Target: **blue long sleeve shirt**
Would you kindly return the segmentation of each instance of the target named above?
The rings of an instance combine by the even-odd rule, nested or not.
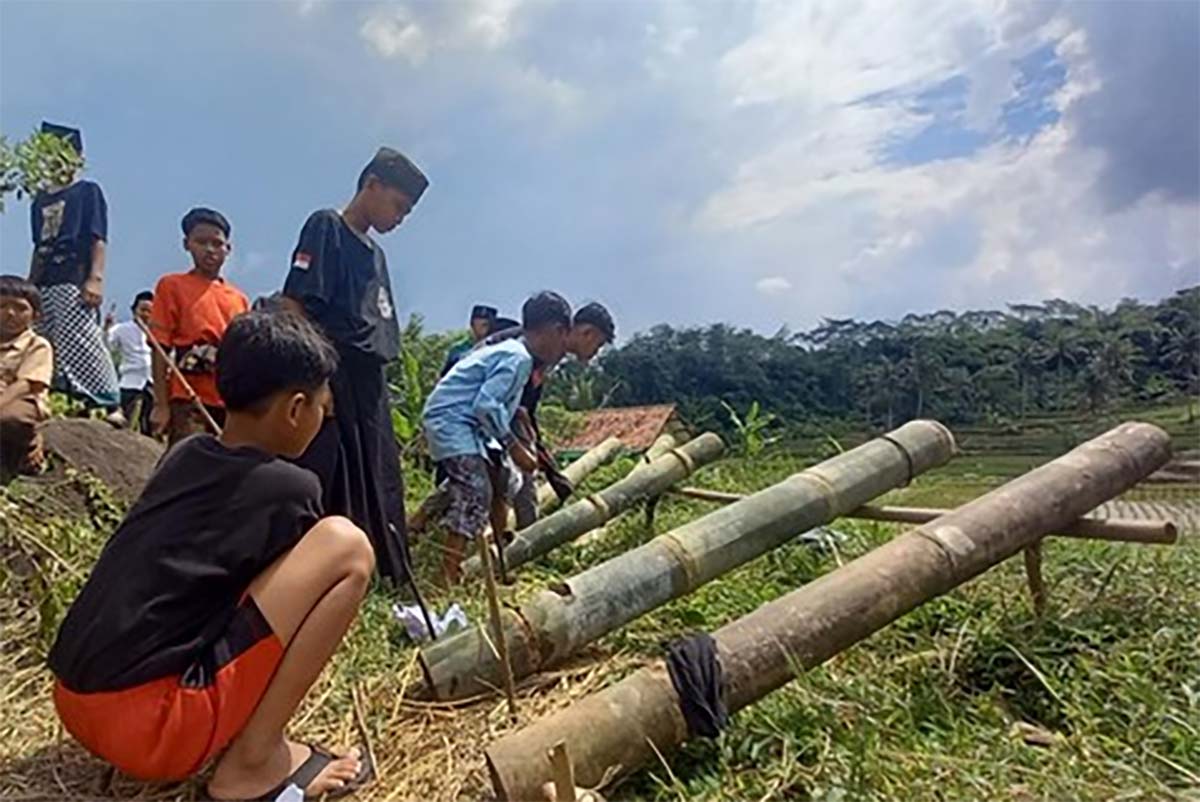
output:
[[[423,414],[423,425],[431,456],[435,460],[470,454],[484,455],[487,442],[494,440],[507,447],[512,439],[511,426],[522,392],[532,371],[533,359],[522,337],[469,352],[440,380],[427,400]]]

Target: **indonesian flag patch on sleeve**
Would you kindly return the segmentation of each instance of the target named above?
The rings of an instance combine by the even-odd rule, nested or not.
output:
[[[296,252],[293,259],[292,267],[296,269],[305,270],[309,269],[311,262],[311,257],[309,254],[302,252]]]

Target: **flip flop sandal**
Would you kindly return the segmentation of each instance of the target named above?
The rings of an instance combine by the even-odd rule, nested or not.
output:
[[[303,791],[331,763],[339,758],[327,750],[315,744],[307,744],[311,750],[310,756],[294,772],[265,794],[247,802],[274,802],[290,785],[295,785]],[[365,749],[360,748],[360,769],[356,776],[346,783],[343,787],[326,792],[321,798],[329,800],[342,798],[355,792],[371,781],[374,776],[373,766],[369,755]]]

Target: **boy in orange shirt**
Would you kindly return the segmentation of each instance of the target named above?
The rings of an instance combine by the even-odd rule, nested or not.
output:
[[[238,315],[249,310],[249,301],[245,294],[221,277],[220,271],[231,249],[230,241],[231,225],[221,213],[207,208],[194,208],[183,217],[184,248],[192,257],[193,267],[190,271],[162,276],[153,292],[155,301],[150,327],[154,337],[173,357],[180,371],[218,425],[224,422],[225,408],[216,387],[216,367],[217,347],[230,321]],[[169,447],[192,434],[205,432],[206,423],[177,377],[172,373],[156,350],[151,358],[155,398],[151,424],[156,435],[166,433]]]

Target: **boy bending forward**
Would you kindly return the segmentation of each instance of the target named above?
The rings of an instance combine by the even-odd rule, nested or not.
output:
[[[280,458],[300,455],[320,427],[330,404],[328,379],[336,367],[336,354],[320,334],[300,316],[248,313],[233,320],[220,343],[216,383],[228,413],[222,437],[195,435],[170,450],[109,542],[60,629],[48,660],[57,678],[53,700],[66,729],[89,750],[131,776],[148,780],[178,780],[198,772],[209,760],[220,755],[207,789],[214,799],[272,799],[292,782],[311,796],[345,794],[366,780],[371,769],[354,750],[341,755],[284,740],[284,727],[355,619],[373,569],[373,552],[364,533],[344,518],[322,517],[320,485],[315,475]]]
[[[568,303],[556,293],[542,292],[526,301],[523,307],[523,334],[518,338],[470,352],[441,379],[429,397],[424,410],[423,425],[430,452],[446,479],[447,504],[442,521],[447,532],[443,576],[446,585],[457,583],[461,576],[461,564],[467,543],[482,535],[490,521],[495,532],[504,531],[507,514],[506,499],[507,478],[501,467],[502,448],[523,471],[533,471],[537,465],[535,456],[515,436],[511,427],[523,389],[535,364],[553,365],[562,358],[572,314]]]

